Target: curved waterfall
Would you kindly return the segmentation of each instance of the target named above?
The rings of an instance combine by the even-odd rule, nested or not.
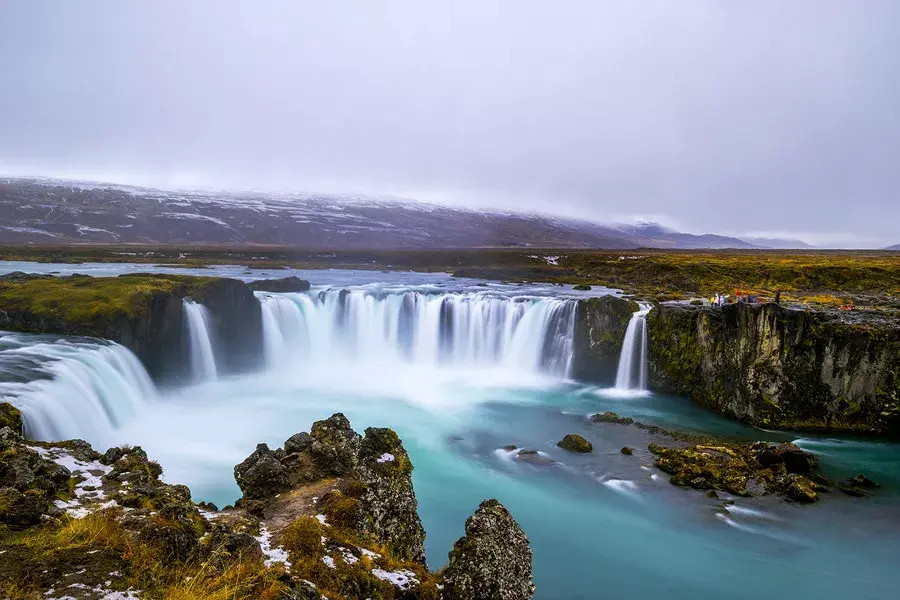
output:
[[[213,380],[217,378],[218,371],[213,346],[211,331],[211,319],[208,311],[205,306],[184,298],[183,303],[185,328],[187,329],[190,361],[190,372],[194,381],[199,382]]]
[[[646,316],[652,308],[648,305],[642,304],[639,310],[633,314],[628,324],[620,356],[615,385],[616,389],[644,391],[647,389],[647,339]]]
[[[572,353],[575,301],[540,297],[500,297],[471,292],[428,294],[415,291],[377,294],[363,290],[330,290],[316,293],[278,294],[260,294],[263,313],[263,330],[267,367],[278,368],[304,361],[406,362],[425,365],[496,366],[543,372],[562,377],[568,375]]]
[[[26,424],[26,435],[32,439],[52,440],[83,438],[96,440],[133,417],[139,406],[156,398],[157,391],[143,366],[134,354],[121,345],[95,340],[72,341],[44,336],[6,335],[0,338],[0,367],[7,380],[0,382],[0,401],[9,401],[22,411]],[[13,379],[6,375],[15,372],[26,373],[29,380]]]

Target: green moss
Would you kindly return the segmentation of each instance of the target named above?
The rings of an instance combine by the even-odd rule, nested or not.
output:
[[[305,558],[318,559],[325,555],[324,548],[321,540],[325,532],[323,526],[316,518],[305,516],[295,520],[287,527],[283,533],[281,544],[290,555],[293,563]]]
[[[5,402],[0,404],[0,429],[8,427],[17,433],[21,433],[23,429],[23,420],[21,412],[11,404]]]
[[[363,516],[362,506],[359,499],[345,495],[339,491],[335,491],[327,494],[322,498],[319,505],[322,512],[326,515],[328,522],[334,526],[353,529],[358,528]]]
[[[593,449],[592,444],[583,437],[577,434],[569,434],[557,443],[557,446],[571,452],[584,453],[590,453]]]
[[[197,277],[174,275],[124,275],[119,277],[94,278],[86,276],[32,279],[0,282],[0,310],[28,313],[42,318],[59,319],[71,324],[85,324],[100,320],[111,320],[122,317],[134,318],[144,313],[155,296],[175,294],[181,296],[201,296],[207,288],[221,279],[212,277]]]

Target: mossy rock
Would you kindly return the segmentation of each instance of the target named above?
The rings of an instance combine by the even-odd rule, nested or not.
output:
[[[571,452],[584,453],[588,453],[592,451],[593,447],[591,443],[581,436],[577,434],[569,434],[557,443],[557,446]]]
[[[23,430],[24,421],[20,411],[10,403],[0,403],[0,429],[8,427],[15,432],[21,434]]]
[[[633,455],[633,449],[629,447],[625,446],[627,447],[624,447],[620,450],[621,454],[629,456]]]
[[[585,284],[578,284],[573,287],[573,290],[580,291],[588,291],[592,290],[592,286]]]

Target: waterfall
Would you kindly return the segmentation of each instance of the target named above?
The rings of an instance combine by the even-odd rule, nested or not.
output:
[[[620,356],[615,387],[620,390],[634,390],[643,391],[647,389],[647,345],[646,316],[649,312],[651,307],[642,303],[639,310],[633,314],[628,324]]]
[[[0,401],[10,402],[22,411],[25,421],[26,435],[30,438],[44,440],[84,438],[96,443],[107,441],[107,433],[133,418],[140,406],[156,399],[157,392],[147,372],[134,354],[123,346],[98,340],[82,340],[60,339],[49,336],[30,336],[9,334],[0,338],[0,377]],[[13,378],[8,375],[16,372],[26,376]]]
[[[561,377],[568,375],[572,354],[575,301],[540,297],[501,297],[472,292],[431,294],[414,291],[378,294],[364,290],[331,290],[315,293],[275,294],[261,293],[264,344],[267,368],[278,368],[309,361],[404,362],[427,365],[449,365],[483,367],[497,366],[543,372]]]
[[[205,306],[188,299],[183,299],[184,321],[187,329],[190,361],[190,371],[195,382],[209,381],[217,378],[217,369],[211,334],[211,322],[209,313]]]

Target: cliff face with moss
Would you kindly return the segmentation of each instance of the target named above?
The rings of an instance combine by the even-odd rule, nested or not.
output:
[[[900,324],[893,320],[863,319],[857,316],[789,309],[774,304],[752,305],[736,304],[718,308],[659,304],[648,314],[649,372],[651,388],[689,397],[708,408],[754,425],[785,428],[803,428],[897,433],[900,422]]]
[[[579,301],[576,309],[572,366],[572,376],[578,379],[609,385],[614,384],[620,354],[628,323],[632,315],[640,307],[635,302],[612,296],[604,296]]]
[[[0,278],[0,329],[34,333],[53,333],[97,337],[117,342],[132,350],[156,380],[177,379],[187,375],[189,351],[183,312],[183,298],[190,298],[205,305],[209,311],[224,370],[233,372],[253,366],[261,357],[262,338],[260,306],[251,289],[241,281],[223,278],[148,274],[95,278],[88,276],[57,277],[10,274]]]

